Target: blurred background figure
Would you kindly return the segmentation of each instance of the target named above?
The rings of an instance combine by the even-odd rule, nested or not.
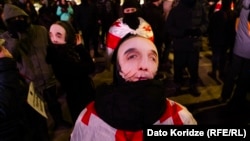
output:
[[[173,7],[168,16],[166,25],[166,29],[168,33],[171,37],[173,42],[174,64],[174,81],[177,86],[177,93],[181,93],[181,88],[183,84],[183,71],[187,68],[190,75],[189,84],[189,92],[194,96],[200,96],[200,93],[197,88],[199,77],[198,71],[199,61],[199,56],[200,50],[202,46],[202,35],[207,32],[208,22],[209,24],[207,7],[203,5],[203,1],[199,0],[180,0],[177,6]]]
[[[58,18],[60,17],[56,15],[57,6],[55,2],[53,0],[52,2],[47,0],[40,0],[41,7],[39,8],[38,13],[38,24],[46,27],[47,30],[49,30],[50,26],[56,21],[61,19]]]
[[[9,51],[3,47],[4,39],[0,39],[0,94],[0,139],[3,141],[12,141],[16,140],[25,141],[25,136],[28,132],[26,128],[25,129],[27,119],[25,119],[25,110],[24,105],[27,105],[25,97],[26,96],[28,92],[23,90],[25,90],[25,89],[21,82],[19,72],[16,66],[16,63]]]
[[[0,34],[6,31],[7,29],[6,25],[3,20],[1,16],[0,21]],[[2,15],[3,11],[3,9],[5,2],[4,0],[0,0],[0,15]]]
[[[37,24],[38,22],[38,14],[34,6],[34,2],[30,0],[12,0],[12,4],[13,4],[25,11],[29,16],[32,24]]]
[[[164,34],[163,39],[164,45],[162,53],[162,64],[160,64],[159,69],[163,71],[165,71],[169,73],[173,73],[171,72],[172,64],[172,60],[169,58],[170,52],[172,48],[172,40],[170,36],[169,36],[166,28],[166,24],[167,18],[169,14],[169,13],[174,6],[174,3],[178,0],[164,0],[163,3],[163,8],[164,24]]]
[[[59,0],[57,4],[57,6],[56,15],[60,17],[58,18],[62,21],[65,21],[72,22],[73,18],[74,8],[73,10],[72,5],[70,1],[64,0]]]
[[[77,31],[79,33],[82,35],[83,41],[85,48],[90,52],[93,48],[94,53],[90,55],[93,59],[95,57],[99,57],[103,56],[99,53],[98,49],[99,39],[99,28],[100,18],[98,14],[98,10],[96,1],[94,0],[81,0],[81,4],[75,6],[74,17],[74,24]]]
[[[235,33],[236,13],[231,7],[232,0],[222,0],[221,6],[219,10],[215,10],[210,16],[208,32],[208,37],[209,41],[212,51],[212,70],[207,74],[213,79],[217,80],[217,70],[218,72],[218,76],[223,82],[225,75],[226,67],[228,64],[230,60],[229,59],[231,58],[231,54],[227,53],[233,48],[235,39]]]
[[[118,17],[118,11],[116,11],[116,1],[112,0],[99,0],[97,1],[98,13],[98,17],[100,17],[100,24],[99,22],[100,30],[100,47],[104,49],[106,49],[106,37],[109,29],[114,22]]]
[[[224,83],[222,90],[220,102],[228,102],[235,111],[239,111],[239,109],[243,109],[243,110],[248,107],[244,106],[248,103],[249,103],[246,99],[246,97],[249,92],[250,69],[250,51],[249,47],[250,41],[250,37],[248,33],[248,19],[250,10],[249,8],[250,4],[250,0],[243,0],[240,7],[241,7],[240,12],[236,20],[237,21],[236,26],[236,35],[235,42],[233,50],[232,62],[231,62],[229,67],[228,67]]]

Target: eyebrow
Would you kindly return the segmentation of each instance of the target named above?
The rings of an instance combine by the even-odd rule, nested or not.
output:
[[[58,32],[56,32],[57,37],[58,36],[62,36],[62,33]]]
[[[128,53],[138,50],[134,48],[130,48],[124,52],[124,55],[128,54]],[[151,52],[155,55],[157,56],[157,52],[156,51],[152,49]]]
[[[130,48],[123,53],[126,54],[127,54],[136,50],[135,48]]]
[[[157,52],[155,50],[151,50],[152,53],[156,56],[157,56]]]

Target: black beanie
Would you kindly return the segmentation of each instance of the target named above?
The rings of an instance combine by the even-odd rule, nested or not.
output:
[[[125,0],[122,6],[123,9],[130,8],[134,8],[138,9],[139,5],[138,1],[136,0]]]

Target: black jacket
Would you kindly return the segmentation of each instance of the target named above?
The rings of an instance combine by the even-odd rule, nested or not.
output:
[[[19,73],[16,67],[16,63],[13,59],[9,58],[0,58],[0,137],[1,141],[23,140],[22,136],[26,132],[24,131],[23,118],[23,111],[22,107],[25,102],[25,94],[24,89],[21,84],[20,81]]]

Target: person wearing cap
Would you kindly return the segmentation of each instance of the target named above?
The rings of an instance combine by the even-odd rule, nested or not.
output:
[[[117,85],[101,87],[97,92],[95,101],[90,103],[80,114],[75,124],[69,141],[88,141],[92,140],[96,141],[100,140],[105,141],[129,141],[127,140],[139,141],[143,141],[143,129],[151,125],[196,125],[197,123],[193,116],[185,107],[178,103],[165,97],[164,86],[163,82],[154,78],[157,72],[158,66],[159,65],[158,54],[156,47],[153,42],[144,37],[128,34],[120,41],[114,52],[115,64],[117,67],[116,77],[120,80]]]
[[[112,54],[118,43],[126,34],[130,33],[140,35],[147,38],[152,41],[154,41],[154,37],[152,29],[150,24],[143,19],[138,13],[140,8],[139,5],[138,1],[134,0],[125,0],[122,6],[123,14],[123,16],[115,21],[109,29],[106,39],[106,43],[107,61],[107,68],[110,69],[111,62],[111,58]],[[117,80],[113,80],[114,82]]]

